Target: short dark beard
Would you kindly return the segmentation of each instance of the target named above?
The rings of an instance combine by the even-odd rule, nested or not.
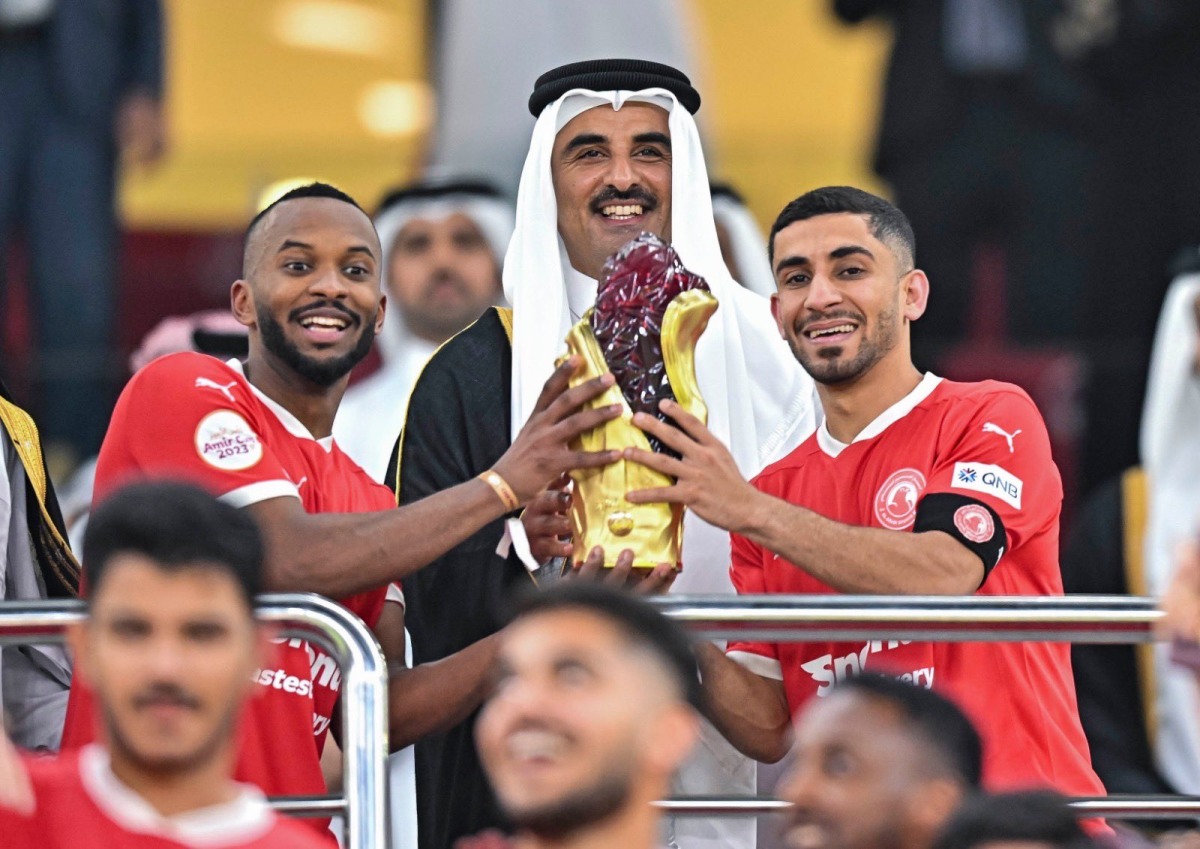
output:
[[[305,380],[321,388],[328,388],[347,375],[369,352],[374,340],[377,314],[371,316],[366,320],[354,348],[345,354],[330,359],[322,360],[310,357],[301,352],[297,346],[287,338],[283,326],[261,305],[257,305],[256,310],[258,325],[264,347]]]
[[[237,722],[241,709],[240,703],[233,704],[214,730],[212,735],[191,752],[174,758],[158,759],[147,757],[136,749],[122,732],[113,713],[107,706],[103,698],[97,698],[107,732],[107,745],[112,755],[131,764],[141,772],[161,776],[173,776],[192,772],[209,763],[235,735]]]
[[[895,324],[897,309],[892,308],[879,314],[876,319],[877,334],[874,338],[867,335],[867,325],[864,321],[859,324],[863,329],[863,337],[857,355],[850,361],[839,361],[843,349],[839,347],[827,349],[828,353],[813,360],[795,335],[789,334],[787,341],[796,359],[813,380],[824,385],[833,385],[850,382],[864,374],[896,346],[899,336]]]
[[[544,840],[560,841],[569,836],[605,820],[619,812],[627,804],[632,788],[632,778],[628,771],[621,772],[610,770],[592,785],[572,792],[567,795],[541,807],[523,811],[505,810],[517,830],[527,832]]]

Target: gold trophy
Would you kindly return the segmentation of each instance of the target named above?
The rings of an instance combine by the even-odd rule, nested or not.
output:
[[[672,249],[655,236],[644,233],[608,260],[602,276],[596,304],[567,334],[569,354],[581,357],[583,365],[572,379],[573,386],[612,371],[618,382],[589,404],[595,408],[620,404],[624,414],[576,439],[574,447],[588,452],[638,447],[647,450],[668,450],[654,443],[630,421],[636,409],[658,415],[658,400],[672,397],[691,414],[706,422],[707,410],[697,384],[694,355],[696,345],[718,305],[703,279],[686,271]],[[596,545],[604,548],[604,567],[611,568],[622,550],[633,550],[634,568],[651,569],[664,562],[681,568],[683,506],[665,503],[631,504],[624,496],[631,491],[672,485],[674,479],[634,462],[622,458],[606,467],[573,471],[572,511],[574,559],[580,563]]]

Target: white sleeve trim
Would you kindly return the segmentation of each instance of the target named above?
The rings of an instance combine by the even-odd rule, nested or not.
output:
[[[293,483],[287,480],[267,480],[260,481],[237,488],[220,496],[220,500],[236,508],[244,508],[256,503],[278,497],[291,497],[300,498],[299,490]]]
[[[389,602],[399,604],[402,609],[406,609],[406,600],[401,587],[398,583],[390,583],[387,588],[385,598],[385,602]]]
[[[755,674],[765,678],[782,681],[783,677],[781,663],[777,660],[750,652],[738,651],[727,652],[727,657],[733,660]]]

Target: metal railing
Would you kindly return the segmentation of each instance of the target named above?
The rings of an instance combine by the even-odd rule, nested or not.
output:
[[[752,595],[744,596],[666,596],[650,600],[700,638],[781,642],[897,639],[930,642],[1065,642],[1087,644],[1126,644],[1155,642],[1154,626],[1162,617],[1154,598],[1116,596],[1016,597]],[[1156,794],[1074,798],[1070,805],[1083,817],[1107,817],[1127,819],[1168,819],[1200,816],[1200,798]],[[739,817],[779,813],[791,807],[786,801],[757,797],[690,797],[659,801],[657,806],[670,815]]]
[[[773,641],[907,639],[932,642],[1019,641],[1122,644],[1154,642],[1153,625],[1162,617],[1152,598],[1118,596],[1022,597],[950,597],[800,596],[772,595],[768,596],[666,596],[651,601],[699,637]],[[347,849],[366,849],[385,845],[386,666],[373,636],[361,621],[333,602],[312,594],[263,595],[258,613],[263,620],[283,625],[287,635],[315,641],[328,649],[343,671],[345,796],[275,798],[271,801],[281,812],[299,816],[346,815]],[[83,618],[83,606],[75,601],[0,604],[0,644],[56,641],[64,627]],[[1080,815],[1133,819],[1163,819],[1200,816],[1200,797],[1156,796],[1079,797],[1070,802]],[[691,797],[657,802],[664,812],[679,816],[754,816],[782,812],[790,806],[782,800],[751,797]]]
[[[276,798],[271,803],[284,813],[303,816],[345,815],[345,849],[374,849],[387,845],[386,818],[387,693],[387,667],[374,635],[361,620],[341,606],[321,596],[310,594],[272,594],[259,597],[258,619],[281,626],[284,636],[312,641],[328,651],[341,670],[344,741],[344,790],[341,796]],[[64,627],[83,620],[85,615],[81,601],[46,601],[42,602],[13,602],[0,605],[0,645],[20,643],[60,642]]]

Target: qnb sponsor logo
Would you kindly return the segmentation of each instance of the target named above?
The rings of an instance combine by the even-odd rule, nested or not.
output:
[[[1017,509],[1021,509],[1023,483],[1021,479],[999,466],[985,463],[960,462],[955,464],[951,482],[951,488],[971,490],[987,494],[1002,500]]]
[[[909,645],[912,641],[868,641],[860,650],[836,657],[831,654],[826,654],[802,664],[801,667],[818,683],[817,696],[825,696],[836,684],[864,671],[867,667],[868,659],[873,655],[893,650],[901,646]],[[928,688],[932,688],[934,673],[933,667],[925,667],[900,675],[893,676]]]
[[[261,669],[256,671],[253,680],[260,685],[288,693],[292,693],[302,697],[312,697],[312,680],[289,674],[286,670],[268,669]]]

